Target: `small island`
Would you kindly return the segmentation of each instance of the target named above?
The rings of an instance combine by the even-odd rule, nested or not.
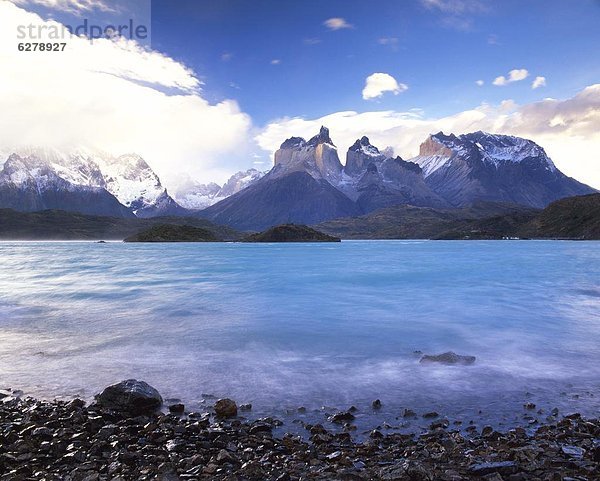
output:
[[[206,229],[184,225],[160,224],[137,233],[124,239],[124,242],[221,242],[213,233]]]
[[[250,235],[243,239],[243,242],[261,242],[265,243],[286,242],[341,242],[340,238],[329,235],[316,230],[305,225],[287,224],[273,227],[263,232]]]

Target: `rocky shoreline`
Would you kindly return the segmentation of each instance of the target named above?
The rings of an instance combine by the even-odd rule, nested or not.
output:
[[[376,429],[362,442],[354,441],[351,427],[353,418],[352,410],[335,414],[329,421],[347,425],[343,431],[334,430],[329,426],[306,424],[307,439],[292,435],[274,436],[272,431],[282,423],[272,418],[249,420],[237,416],[241,412],[249,410],[251,406],[238,406],[230,399],[217,400],[208,413],[189,413],[182,404],[170,404],[168,414],[155,410],[164,402],[157,391],[142,381],[128,380],[105,389],[90,406],[80,399],[50,402],[22,397],[19,391],[0,391],[0,480],[97,481],[159,480],[164,481],[191,480],[377,480],[452,481],[479,479],[491,481],[590,481],[600,479],[600,419],[583,419],[579,414],[571,414],[541,426],[534,433],[518,428],[501,433],[488,426],[479,431],[475,428],[467,432],[454,431],[439,415],[432,420],[429,431],[419,436],[407,434],[384,434]]]

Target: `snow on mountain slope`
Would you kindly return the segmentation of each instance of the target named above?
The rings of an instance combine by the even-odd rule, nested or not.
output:
[[[530,140],[512,136],[491,134],[479,131],[473,133],[456,136],[452,134],[447,136],[440,132],[431,136],[421,145],[419,155],[410,160],[420,165],[426,177],[448,164],[456,157],[477,157],[484,163],[497,167],[507,162],[518,163],[528,159],[537,159],[546,170],[556,171],[555,165],[540,146]]]
[[[25,155],[21,156],[13,153],[9,156],[0,172],[0,208],[8,208],[26,212],[50,209],[56,209],[81,212],[86,214],[119,217],[133,217],[133,214],[105,189],[101,187],[75,184],[64,178],[55,170],[53,164],[34,155]]]
[[[127,154],[116,157],[108,155],[94,156],[93,160],[98,164],[102,172],[106,189],[116,197],[122,203],[128,207],[133,207],[137,210],[156,205],[166,192],[158,177],[148,165],[143,158],[136,154]]]
[[[431,189],[455,207],[461,207],[479,200],[508,202],[542,208],[555,200],[565,197],[590,193],[595,190],[566,176],[557,169],[542,147],[530,140],[512,136],[491,134],[479,131],[458,136],[439,133],[431,136],[421,145],[419,156],[410,160],[421,166],[425,176],[425,180]]]
[[[501,163],[505,161],[519,163],[526,159],[538,158],[542,159],[545,168],[551,171],[555,171],[556,167],[552,161],[546,154],[543,148],[532,141],[522,138],[505,135],[496,135],[480,131],[459,136],[462,139],[474,143],[481,153],[483,161],[497,166]]]
[[[139,155],[131,154],[116,156],[101,152],[80,149],[65,153],[55,149],[33,148],[19,148],[16,153],[22,161],[11,163],[10,174],[4,175],[4,180],[18,185],[28,179],[34,179],[37,184],[47,186],[54,183],[56,188],[64,188],[75,189],[79,186],[105,190],[114,196],[123,205],[131,209],[133,213],[140,214],[146,209],[161,215],[161,207],[170,209],[166,214],[179,207],[170,197],[157,176],[146,162]]]
[[[178,203],[184,207],[190,209],[203,209],[212,205],[246,188],[264,176],[265,173],[252,168],[248,170],[238,172],[229,178],[227,182],[222,186],[212,182],[208,184],[202,184],[190,181],[182,185],[175,191],[174,196]]]

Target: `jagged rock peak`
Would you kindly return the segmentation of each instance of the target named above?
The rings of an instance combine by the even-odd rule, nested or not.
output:
[[[442,130],[437,133],[429,136],[432,137],[438,140],[443,141],[453,141],[457,139],[456,135],[452,133],[448,134],[450,135],[445,135]]]
[[[357,152],[363,152],[378,155],[381,153],[376,147],[371,144],[369,138],[365,136],[361,138],[356,140],[355,143],[348,149]]]
[[[306,144],[306,140],[304,138],[300,137],[290,137],[283,142],[280,147],[282,149],[292,149],[304,146]]]
[[[307,145],[314,146],[325,143],[334,146],[333,142],[330,137],[329,129],[327,127],[321,126],[319,133],[315,136],[310,139],[307,143]]]

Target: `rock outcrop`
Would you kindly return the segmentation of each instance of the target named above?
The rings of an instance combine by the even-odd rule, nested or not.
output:
[[[124,239],[124,242],[216,242],[221,241],[213,233],[207,229],[185,225],[160,224],[128,237]]]
[[[157,390],[145,382],[133,379],[129,379],[107,387],[97,397],[97,402],[100,406],[122,412],[126,412],[134,415],[138,415],[148,413],[155,411],[161,407],[163,401],[161,396]]]
[[[275,242],[340,242],[340,238],[328,235],[309,227],[305,225],[286,224],[274,227],[264,232],[250,235],[244,239],[244,242],[264,242],[266,243]]]
[[[333,143],[326,127],[321,127],[319,134],[307,141],[299,137],[293,137],[283,142],[274,156],[274,167],[268,176],[275,177],[280,177],[293,172],[306,172],[316,179],[324,179],[334,183],[338,182],[343,168],[338,157],[337,148]]]

